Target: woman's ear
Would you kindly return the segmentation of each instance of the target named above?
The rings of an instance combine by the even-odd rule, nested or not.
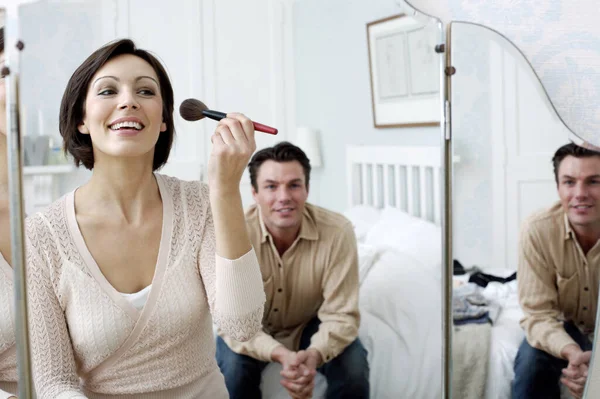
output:
[[[89,130],[85,124],[81,124],[77,127],[79,132],[83,134],[88,134],[90,133]]]

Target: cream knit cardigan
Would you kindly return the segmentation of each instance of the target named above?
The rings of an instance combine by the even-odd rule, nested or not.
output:
[[[156,174],[163,205],[163,227],[156,269],[147,303],[141,311],[137,310],[107,281],[88,250],[75,218],[74,192],[67,194],[44,211],[27,219],[26,227],[30,330],[33,374],[38,399],[85,398],[228,398],[224,380],[216,363],[212,323],[241,341],[248,340],[260,330],[265,299],[260,270],[254,250],[235,260],[227,260],[215,255],[214,229],[207,185],[197,182],[188,182]]]
[[[14,300],[13,295],[13,270],[0,253],[0,399],[5,399],[12,396],[16,393],[17,370],[14,325],[15,320],[13,309]]]

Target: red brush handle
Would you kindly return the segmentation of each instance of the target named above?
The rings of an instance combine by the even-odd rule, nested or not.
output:
[[[278,130],[275,128],[256,122],[253,122],[254,128],[255,130],[270,134],[275,135],[278,133]]]

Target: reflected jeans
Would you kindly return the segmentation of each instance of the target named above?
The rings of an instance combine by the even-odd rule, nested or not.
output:
[[[369,368],[367,358],[367,352],[357,337],[339,356],[319,367],[318,371],[324,375],[327,381],[326,399],[369,399]],[[225,378],[226,385],[231,399],[261,399],[260,385],[262,372],[268,363],[243,355],[237,354],[230,349],[221,337],[218,337],[216,354],[218,365]],[[319,318],[314,318],[308,324],[303,331],[300,342],[300,349],[306,349],[310,344],[311,337],[317,332],[320,322]]]
[[[568,361],[553,356],[544,351],[531,347],[525,338],[519,349],[515,360],[514,367],[515,376],[512,387],[512,399],[536,399],[540,398],[549,399],[560,399],[560,386],[559,381],[562,374],[562,369],[568,366]],[[565,322],[564,325],[565,330],[579,345],[583,351],[588,351],[592,349],[592,344],[586,336],[571,322]]]

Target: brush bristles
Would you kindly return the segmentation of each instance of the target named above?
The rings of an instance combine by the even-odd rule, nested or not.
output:
[[[208,107],[200,101],[196,99],[186,99],[181,103],[179,111],[182,118],[188,121],[196,121],[204,118],[203,111],[208,109]]]

